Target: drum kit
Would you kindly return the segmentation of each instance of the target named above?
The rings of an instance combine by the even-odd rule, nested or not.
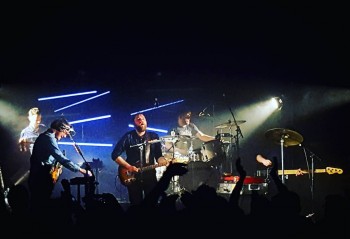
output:
[[[234,122],[229,121],[215,126],[218,131],[215,139],[207,142],[202,142],[200,148],[194,148],[194,141],[198,140],[197,137],[185,135],[168,135],[161,137],[163,157],[174,162],[184,163],[188,165],[189,172],[182,176],[178,176],[174,177],[169,188],[170,193],[179,193],[185,190],[191,191],[195,189],[203,182],[208,183],[209,179],[209,175],[214,175],[211,170],[215,170],[216,178],[213,186],[218,185],[221,178],[220,176],[226,174],[224,164],[228,162],[232,165],[231,151],[233,150],[237,151],[239,135],[235,135],[233,131],[240,125],[246,122],[245,120],[238,120]],[[289,129],[275,128],[266,131],[265,136],[268,140],[281,145],[282,172],[284,168],[283,158],[283,147],[287,147],[301,144],[303,137],[298,133]],[[200,180],[195,178],[199,176],[197,175],[202,175]]]
[[[229,121],[214,127],[219,130],[214,140],[203,142],[199,148],[194,147],[194,142],[199,139],[193,136],[183,135],[168,135],[161,137],[163,156],[167,159],[175,162],[188,164],[189,172],[185,175],[172,180],[171,191],[176,193],[181,191],[181,186],[188,185],[192,186],[185,186],[185,189],[195,189],[197,183],[193,183],[193,181],[198,181],[198,183],[204,181],[200,179],[196,180],[199,174],[207,183],[207,175],[213,175],[212,170],[218,171],[218,168],[225,162],[227,153],[231,147],[234,136],[231,132],[231,129],[236,125],[245,123],[245,120],[241,120],[236,122],[236,124]],[[224,133],[223,129],[229,129],[229,133]],[[188,181],[185,177],[189,178],[189,183],[183,181]],[[221,178],[218,174],[217,179]]]

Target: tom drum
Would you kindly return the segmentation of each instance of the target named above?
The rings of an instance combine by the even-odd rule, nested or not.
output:
[[[201,148],[202,160],[204,162],[208,162],[213,165],[217,165],[223,162],[225,155],[223,144],[221,141],[216,139],[217,140],[213,140],[203,143],[203,144]]]

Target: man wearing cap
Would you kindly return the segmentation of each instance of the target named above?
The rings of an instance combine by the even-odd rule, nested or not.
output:
[[[200,139],[201,141],[206,142],[210,141],[215,139],[215,137],[205,134],[201,131],[198,128],[195,124],[191,122],[191,112],[189,111],[185,111],[187,112],[182,112],[178,117],[178,121],[177,132],[175,132],[179,135],[194,136]]]

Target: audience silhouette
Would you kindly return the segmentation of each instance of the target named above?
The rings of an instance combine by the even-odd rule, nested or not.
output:
[[[61,179],[63,190],[60,197],[51,201],[55,212],[51,223],[53,228],[42,228],[47,225],[34,220],[29,212],[29,194],[25,186],[17,185],[10,188],[7,199],[11,210],[7,210],[5,201],[1,199],[1,219],[6,222],[4,226],[16,226],[15,235],[47,235],[61,237],[62,233],[69,233],[74,236],[93,237],[110,234],[111,227],[129,233],[133,236],[153,236],[160,227],[164,226],[164,230],[169,230],[173,236],[185,236],[189,229],[198,236],[206,236],[213,233],[217,236],[244,236],[248,238],[258,236],[266,235],[270,238],[304,238],[325,235],[340,238],[350,238],[348,228],[350,220],[347,215],[350,211],[349,197],[336,194],[328,195],[325,199],[324,216],[323,220],[315,221],[308,217],[301,215],[301,208],[299,195],[295,192],[288,189],[278,175],[278,160],[274,158],[274,165],[270,172],[271,180],[278,190],[276,194],[270,197],[252,190],[249,213],[242,209],[240,202],[246,172],[241,164],[241,158],[235,160],[236,169],[239,175],[239,179],[229,197],[224,197],[217,193],[216,189],[204,183],[195,190],[190,191],[184,190],[177,193],[169,194],[167,190],[174,176],[180,176],[187,173],[187,165],[180,163],[170,163],[159,180],[153,191],[146,196],[141,204],[123,207],[114,195],[109,193],[87,195],[80,204],[71,193],[69,181],[65,179]],[[60,225],[64,232],[56,230],[55,225]]]

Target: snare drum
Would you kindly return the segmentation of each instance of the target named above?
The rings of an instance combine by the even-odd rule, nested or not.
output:
[[[221,141],[216,139],[217,140],[213,140],[203,143],[203,144],[201,148],[202,160],[204,162],[209,162],[212,164],[218,165],[219,164],[223,161],[225,154],[223,147],[223,145]]]

